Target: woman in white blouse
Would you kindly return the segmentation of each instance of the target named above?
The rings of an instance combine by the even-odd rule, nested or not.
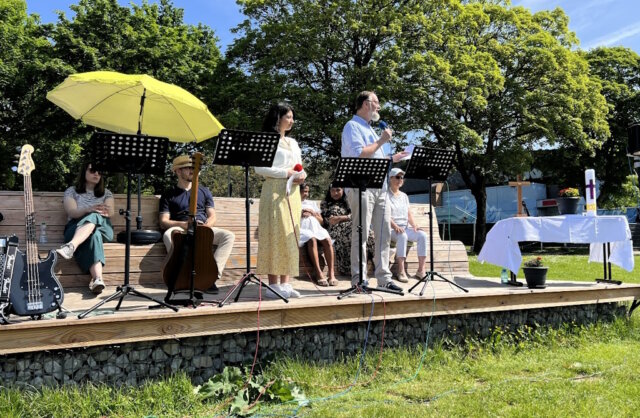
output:
[[[408,196],[399,190],[404,181],[404,176],[405,172],[398,168],[393,168],[390,173],[389,192],[389,202],[391,210],[391,240],[396,242],[396,253],[397,279],[401,282],[407,282],[408,278],[405,271],[405,262],[406,258],[408,241],[417,242],[418,262],[418,269],[414,277],[419,279],[423,278],[426,274],[425,268],[427,251],[427,242],[428,238],[426,233],[417,227],[410,210]]]
[[[304,183],[305,175],[297,174],[289,197],[286,193],[287,180],[298,173],[293,168],[298,164],[302,164],[301,151],[296,141],[287,135],[294,125],[294,109],[288,104],[283,102],[271,106],[264,121],[262,130],[268,132],[279,132],[280,140],[272,167],[256,167],[254,172],[265,177],[261,193],[259,209],[259,229],[257,274],[268,274],[269,284],[284,297],[299,297],[300,293],[291,287],[289,282],[290,276],[297,276],[299,271],[299,254],[297,238],[300,230],[301,202],[299,184]],[[278,296],[267,290],[264,297],[273,298]]]

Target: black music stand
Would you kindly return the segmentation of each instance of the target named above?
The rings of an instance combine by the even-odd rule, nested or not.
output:
[[[224,306],[232,295],[237,291],[234,301],[237,302],[244,287],[250,283],[264,286],[288,304],[288,299],[268,285],[263,283],[251,270],[250,235],[250,205],[254,202],[249,197],[249,167],[271,167],[277,150],[280,134],[273,132],[256,132],[237,130],[224,130],[219,134],[213,163],[219,165],[242,166],[245,171],[246,248],[246,273],[242,279],[236,283],[223,300],[219,303],[219,307]]]
[[[364,278],[363,259],[364,257],[362,248],[363,244],[362,209],[362,193],[368,188],[378,189],[382,188],[385,182],[392,163],[391,159],[369,158],[340,158],[332,184],[333,187],[354,188],[358,188],[358,205],[359,223],[357,227],[359,239],[359,276],[358,283],[345,291],[340,292],[338,299],[341,299],[351,294],[363,291],[369,293],[372,291],[378,291],[401,295],[404,293],[380,287],[373,288],[363,284]]]
[[[133,174],[150,174],[163,175],[165,167],[168,144],[167,138],[128,134],[121,134],[103,132],[93,134],[88,147],[88,159],[92,162],[92,166],[102,172],[127,173],[127,205],[126,210],[120,209],[119,214],[124,215],[126,223],[125,272],[124,285],[118,286],[115,293],[77,316],[80,320],[96,309],[108,302],[119,298],[115,311],[119,309],[124,298],[130,294],[156,303],[177,312],[178,308],[140,292],[135,289],[129,284],[131,233],[131,186]]]
[[[430,198],[428,215],[429,217],[430,270],[414,286],[409,289],[409,292],[413,291],[420,283],[424,283],[420,293],[421,297],[424,293],[427,280],[434,280],[438,278],[468,293],[468,290],[439,274],[434,268],[433,224],[433,214],[432,193],[431,189],[433,181],[445,181],[452,166],[453,160],[455,153],[451,150],[420,147],[416,147],[413,152],[412,157],[405,173],[405,178],[427,180],[428,184],[428,193]]]

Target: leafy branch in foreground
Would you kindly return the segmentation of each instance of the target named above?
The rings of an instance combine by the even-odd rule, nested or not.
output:
[[[261,399],[267,402],[294,402],[300,405],[306,405],[308,401],[302,390],[292,381],[282,378],[276,378],[269,381],[262,375],[253,375],[246,384],[245,378],[249,373],[245,367],[244,374],[239,367],[225,367],[222,373],[218,374],[202,385],[196,387],[194,391],[202,401],[219,401],[230,400],[229,415],[248,415]]]

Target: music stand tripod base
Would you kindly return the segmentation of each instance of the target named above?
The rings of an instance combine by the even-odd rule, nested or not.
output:
[[[95,168],[103,172],[123,172],[127,174],[127,205],[126,210],[120,210],[120,214],[125,216],[126,234],[125,259],[125,276],[123,285],[117,287],[116,292],[104,300],[78,315],[80,320],[109,301],[119,298],[115,311],[119,310],[124,298],[130,294],[153,302],[177,312],[178,308],[136,290],[129,284],[131,233],[131,199],[132,175],[142,173],[160,175],[164,174],[168,144],[167,138],[138,135],[102,132],[93,134],[88,147],[90,160]]]
[[[243,166],[245,175],[245,219],[246,241],[246,272],[244,277],[236,283],[223,300],[219,303],[219,307],[223,307],[237,290],[234,302],[237,302],[246,285],[250,283],[265,287],[271,292],[288,304],[288,299],[283,296],[269,285],[263,283],[250,269],[251,265],[250,250],[250,206],[253,202],[249,197],[249,167],[272,167],[280,138],[279,132],[256,132],[237,130],[224,130],[220,131],[217,144],[213,163],[219,165]]]
[[[428,185],[427,192],[429,195],[429,236],[430,258],[430,270],[414,286],[410,288],[409,292],[413,291],[420,283],[424,283],[419,296],[424,294],[427,280],[434,280],[438,278],[468,293],[468,290],[443,276],[435,271],[434,264],[433,233],[433,211],[431,186],[433,181],[445,181],[453,163],[453,159],[455,155],[454,151],[443,149],[439,149],[423,147],[416,147],[413,152],[409,164],[405,173],[405,178],[427,180]]]
[[[241,293],[244,288],[247,284],[252,283],[266,288],[286,303],[290,301],[277,291],[273,289],[270,285],[266,284],[259,279],[256,275],[252,273],[248,273],[237,283],[234,286],[225,297],[218,305],[219,307],[223,307],[233,295],[235,292],[234,302],[238,302]]]

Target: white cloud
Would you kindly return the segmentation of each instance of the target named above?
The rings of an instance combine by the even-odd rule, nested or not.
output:
[[[520,6],[534,10],[549,9],[553,9],[556,2],[557,4],[557,0],[522,0],[520,1],[514,1],[511,3],[515,6]]]
[[[636,22],[619,30],[589,41],[582,47],[585,49],[590,49],[599,46],[608,46],[612,45],[617,44],[622,40],[630,38],[640,34],[640,22]]]

